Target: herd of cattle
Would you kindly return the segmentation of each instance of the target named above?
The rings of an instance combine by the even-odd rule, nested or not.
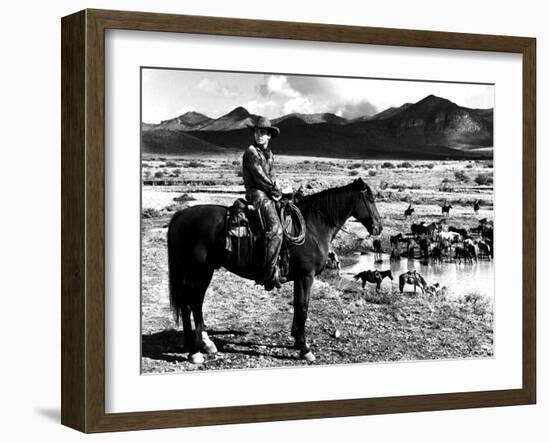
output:
[[[410,232],[405,232],[390,236],[390,262],[395,262],[405,258],[422,260],[423,264],[450,262],[470,264],[482,259],[492,260],[493,256],[493,222],[485,218],[481,219],[476,227],[470,229],[449,225],[447,221],[451,206],[446,202],[442,207],[443,218],[438,221],[430,223],[423,222],[410,224]],[[437,283],[430,285],[424,279],[415,269],[399,275],[399,287],[401,294],[406,284],[414,285],[415,293],[418,286],[423,292],[434,295],[439,294],[445,289]],[[376,291],[379,292],[381,283],[385,277],[393,280],[392,270],[367,270],[354,275],[354,280],[361,280],[363,290],[367,282],[376,284]],[[375,263],[382,262],[383,247],[380,239],[374,239],[372,245]],[[335,253],[331,251],[326,267],[340,270],[340,263]],[[410,205],[405,211],[405,219],[415,211]],[[474,203],[474,213],[479,209],[479,200]]]
[[[410,233],[399,233],[390,237],[390,261],[399,260],[403,257],[420,258],[427,264],[430,260],[435,263],[440,263],[444,261],[472,263],[480,259],[493,259],[493,222],[483,218],[477,227],[470,229],[448,225],[446,219],[428,224],[424,222],[411,224]],[[383,252],[380,240],[373,240],[373,250],[378,260]]]

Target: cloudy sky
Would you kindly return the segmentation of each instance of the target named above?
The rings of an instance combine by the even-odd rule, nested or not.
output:
[[[494,104],[494,87],[487,85],[369,79],[362,79],[265,74],[234,73],[203,71],[148,69],[142,69],[142,122],[155,123],[178,116],[188,111],[196,111],[213,118],[220,117],[238,106],[244,106],[249,112],[273,119],[289,113],[311,113],[330,112],[346,118],[353,118],[366,115],[372,115],[393,106],[400,106],[407,102],[415,103],[430,94],[448,99],[462,106],[473,108],[492,108]]]

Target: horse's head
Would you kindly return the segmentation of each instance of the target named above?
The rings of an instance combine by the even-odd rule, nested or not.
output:
[[[363,224],[371,235],[379,235],[383,229],[380,217],[375,202],[374,194],[369,185],[359,178],[352,183],[354,189],[358,191],[358,197],[351,215]]]

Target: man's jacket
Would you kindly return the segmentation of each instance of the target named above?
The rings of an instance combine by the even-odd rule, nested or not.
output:
[[[243,155],[242,168],[242,172],[246,194],[246,198],[253,203],[256,208],[260,207],[267,201],[274,201],[279,199],[281,195],[280,191],[276,186],[272,175],[273,165],[273,153],[268,149],[264,149],[255,145],[250,145]]]

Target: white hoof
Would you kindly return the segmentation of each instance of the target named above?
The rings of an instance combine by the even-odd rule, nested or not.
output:
[[[302,354],[302,359],[306,360],[308,362],[314,362],[316,359],[314,355],[311,351],[308,351],[308,352],[303,355]]]
[[[210,339],[207,333],[208,332],[202,332],[201,341],[201,348],[204,353],[211,354],[216,354],[218,351],[214,343]]]
[[[204,363],[204,357],[201,352],[196,352],[198,353],[190,354],[189,357],[189,361],[194,364],[200,364]]]

